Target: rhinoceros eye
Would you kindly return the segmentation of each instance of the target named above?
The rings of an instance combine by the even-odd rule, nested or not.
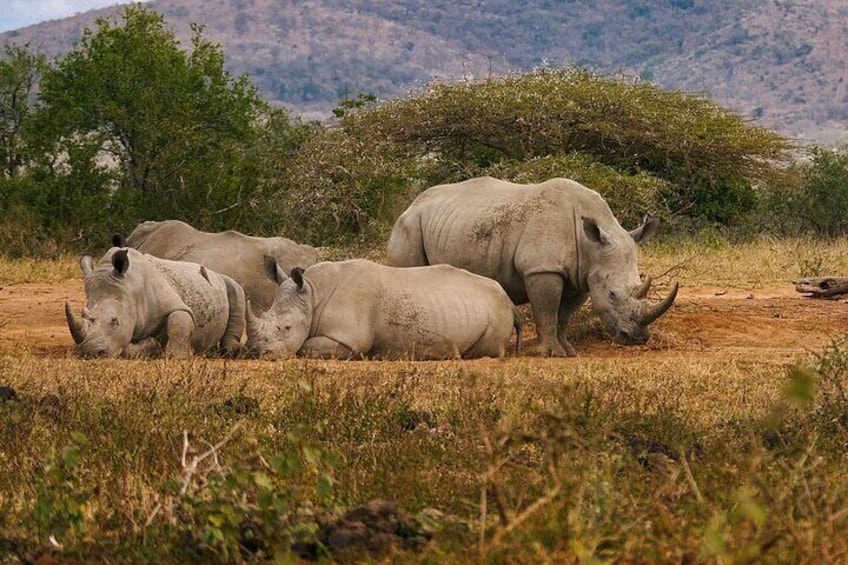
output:
[[[112,317],[110,322],[112,326],[119,326],[120,324],[118,317]]]

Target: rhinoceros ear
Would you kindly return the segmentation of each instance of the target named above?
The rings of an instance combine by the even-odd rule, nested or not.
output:
[[[660,219],[657,217],[649,217],[643,225],[629,232],[636,243],[640,243],[651,239],[657,232]]]
[[[294,267],[291,272],[291,278],[296,282],[297,286],[299,292],[303,292],[303,283],[304,281],[303,276],[304,270],[298,267]]]
[[[126,247],[126,239],[121,233],[116,233],[112,235],[111,241],[113,247]]]
[[[83,255],[80,259],[80,267],[84,275],[88,275],[93,269],[93,259],[91,255]]]
[[[275,257],[266,255],[264,257],[264,271],[268,277],[278,285],[282,284],[288,278],[279,266]]]
[[[592,242],[602,245],[608,244],[609,240],[609,236],[597,223],[594,219],[588,218],[582,215],[581,219],[583,224],[583,229],[586,236]]]
[[[116,276],[123,276],[129,267],[128,251],[125,249],[121,249],[113,254],[112,258],[112,262]]]

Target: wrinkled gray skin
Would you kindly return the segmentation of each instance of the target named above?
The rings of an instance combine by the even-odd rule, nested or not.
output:
[[[571,180],[557,178],[539,184],[519,185],[484,176],[455,184],[435,186],[421,193],[396,222],[389,240],[387,263],[399,267],[450,264],[499,281],[515,304],[531,303],[542,354],[557,356],[572,356],[577,353],[565,335],[569,317],[590,297],[594,308],[621,344],[642,344],[649,338],[648,325],[669,309],[676,296],[677,284],[662,304],[652,307],[645,300],[651,279],[641,283],[637,267],[637,243],[650,238],[657,231],[658,219],[654,218],[629,233],[623,229],[599,194]]]
[[[398,269],[363,260],[318,263],[305,270],[294,269],[288,278],[272,257],[265,262],[268,274],[279,286],[271,309],[257,317],[248,308],[247,329],[247,347],[252,351],[282,358],[296,354],[310,357],[337,358],[437,359],[504,355],[514,327],[518,329],[517,346],[520,350],[520,325],[513,305],[500,286],[491,280],[445,265],[412,269]]]
[[[65,303],[66,318],[79,355],[86,357],[126,357],[149,356],[163,351],[168,357],[187,357],[194,353],[220,352],[226,354],[237,354],[241,349],[240,339],[244,330],[246,302],[242,288],[229,277],[214,272],[194,263],[163,260],[128,248],[111,248],[94,268],[91,256],[84,256],[80,263],[84,274],[87,303],[79,317],[72,310],[70,302]]]
[[[161,258],[198,263],[214,271],[231,277],[242,286],[247,297],[258,311],[263,311],[270,307],[277,286],[266,277],[262,270],[263,258],[267,255],[275,257],[279,264],[288,272],[295,267],[308,267],[318,261],[318,249],[280,237],[263,238],[245,235],[235,231],[212,233],[200,231],[181,221],[175,220],[149,221],[140,223],[125,240],[118,234],[113,239],[113,245],[130,247]]]

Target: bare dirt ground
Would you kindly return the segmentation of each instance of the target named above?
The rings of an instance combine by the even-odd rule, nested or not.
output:
[[[597,318],[591,318],[589,330],[572,329],[573,341],[581,358],[608,358],[638,356],[645,359],[665,357],[700,359],[734,357],[769,363],[788,363],[806,352],[817,352],[836,338],[848,334],[848,301],[805,298],[796,292],[792,283],[753,289],[697,286],[682,286],[675,305],[668,314],[654,324],[654,335],[646,346],[617,346],[601,328]],[[82,279],[73,279],[57,284],[12,284],[0,288],[0,355],[18,355],[26,353],[37,356],[64,357],[72,354],[72,342],[64,318],[64,301],[70,299],[77,310],[85,303]],[[525,344],[532,348],[535,335],[530,322],[525,327]]]

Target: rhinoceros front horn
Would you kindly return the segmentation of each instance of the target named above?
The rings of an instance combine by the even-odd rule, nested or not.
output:
[[[644,310],[638,321],[641,325],[646,326],[650,324],[667,312],[674,302],[676,298],[679,286],[676,281],[674,287],[672,290],[662,302],[651,308]]]
[[[84,341],[85,335],[85,326],[84,321],[77,317],[73,312],[69,301],[66,301],[65,306],[65,312],[68,325],[73,339],[76,344],[80,344]]]

